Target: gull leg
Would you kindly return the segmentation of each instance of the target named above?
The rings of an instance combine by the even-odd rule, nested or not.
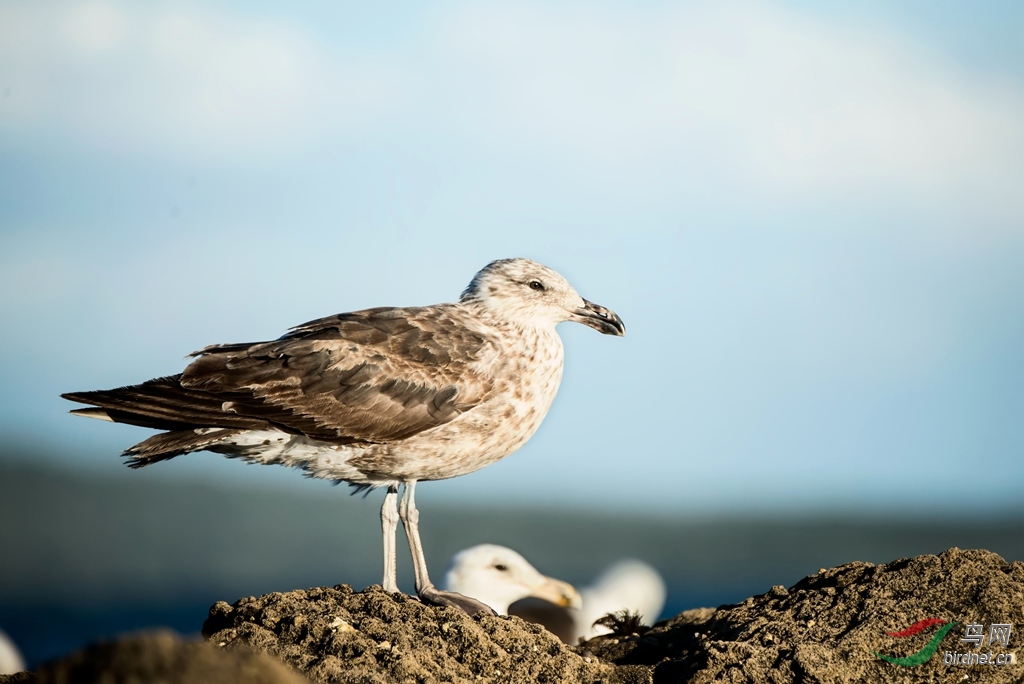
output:
[[[418,529],[419,514],[415,506],[414,495],[416,480],[405,482],[399,511],[408,539],[414,567],[416,590],[419,597],[423,602],[435,605],[456,607],[471,615],[482,612],[492,615],[496,614],[489,606],[469,597],[453,592],[438,590],[430,581]]]
[[[389,486],[381,510],[381,520],[383,536],[384,560],[384,573],[382,585],[384,590],[390,592],[398,592],[397,579],[397,565],[396,538],[397,526],[399,519],[397,495],[397,486]]]

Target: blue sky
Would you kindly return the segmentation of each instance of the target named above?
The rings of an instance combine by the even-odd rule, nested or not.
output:
[[[1024,51],[1024,11],[1019,3],[658,3],[440,3],[414,9],[373,3],[5,3],[0,11],[0,435],[19,444],[39,440],[55,463],[100,471],[120,468],[116,454],[146,431],[67,417],[61,391],[111,387],[180,371],[183,355],[208,343],[272,339],[294,324],[342,310],[454,300],[476,270],[495,257],[528,256],[558,269],[587,297],[619,312],[629,329],[622,341],[563,325],[568,365],[560,394],[542,430],[519,453],[472,476],[423,488],[423,496],[700,512],[736,510],[985,510],[1017,505],[1024,482]],[[228,483],[314,488],[292,471],[250,468],[201,453],[150,469],[153,477],[209,477]]]

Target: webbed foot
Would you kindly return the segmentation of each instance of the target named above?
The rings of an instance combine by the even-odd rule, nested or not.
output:
[[[448,606],[457,608],[471,616],[481,613],[494,616],[496,612],[487,605],[477,600],[455,592],[438,590],[435,586],[428,586],[419,592],[418,596],[425,603],[437,606]]]

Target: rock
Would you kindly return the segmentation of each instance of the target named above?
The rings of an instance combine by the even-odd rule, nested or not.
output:
[[[981,681],[996,684],[1022,681],[1024,673],[1024,648],[1013,665],[960,665],[944,663],[945,652],[1014,653],[1024,636],[1024,562],[1007,563],[997,555],[983,550],[963,551],[953,548],[938,556],[922,556],[877,566],[865,563],[852,563],[811,575],[787,590],[781,586],[737,605],[687,611],[644,632],[642,640],[600,636],[582,646],[602,660],[651,668],[654,682],[800,683]],[[929,617],[957,623],[940,642],[934,655],[918,666],[903,666],[882,660],[873,653],[905,658],[921,650],[939,632],[940,624],[905,637],[888,636]],[[991,624],[1012,624],[1009,646],[988,646],[987,636]],[[982,624],[987,640],[982,648],[961,642],[967,624]]]
[[[214,605],[203,630],[210,642],[227,650],[250,648],[279,657],[317,682],[620,682],[763,683],[918,682],[951,681],[1018,682],[1024,674],[1024,657],[1009,665],[946,665],[945,652],[1011,653],[1024,634],[1012,631],[1008,647],[972,648],[960,642],[967,624],[1008,624],[1024,633],[1024,562],[1008,563],[991,552],[952,549],[938,556],[923,556],[882,565],[854,563],[819,572],[788,588],[779,586],[737,605],[691,610],[638,633],[601,636],[570,649],[541,628],[514,617],[466,616],[455,609],[428,607],[409,597],[385,593],[377,586],[358,593],[345,586],[275,594]],[[920,665],[904,666],[883,661],[875,653],[901,658],[919,652],[944,626],[935,623],[906,638],[887,636],[930,617],[954,623],[940,640],[935,654]]]
[[[740,604],[691,610],[646,629],[622,622],[622,633],[598,637],[570,649],[542,628],[515,617],[468,616],[454,609],[427,606],[408,596],[389,594],[374,586],[359,593],[344,585],[272,594],[213,606],[203,629],[208,644],[189,644],[163,633],[93,647],[40,669],[37,678],[24,673],[0,679],[0,684],[84,682],[278,682],[290,684],[304,680],[269,654],[315,682],[361,683],[506,682],[642,684],[667,682],[753,684],[888,682],[907,684],[931,682],[1024,682],[1024,650],[1012,664],[976,665],[947,662],[956,653],[989,654],[1015,653],[1024,633],[1024,562],[1008,563],[990,551],[951,549],[940,555],[904,559],[880,566],[857,562],[818,572],[788,588],[777,586]],[[1010,625],[1008,644],[988,644],[992,624]],[[983,645],[960,642],[970,624],[979,625],[986,639]],[[904,666],[883,660],[876,653],[898,659],[918,655]],[[886,632],[915,632],[894,637]],[[907,629],[926,620],[918,630]]]
[[[408,596],[391,594],[376,586],[357,593],[344,584],[331,588],[310,589],[243,599],[232,605],[216,603],[202,629],[209,642],[226,650],[249,648],[278,657],[317,682],[357,683],[448,682],[536,682],[540,683],[649,681],[648,668],[619,668],[585,659],[542,628],[514,617],[468,616],[455,609],[427,606]],[[640,670],[643,679],[629,678],[632,670]]]
[[[184,642],[175,634],[163,631],[127,636],[117,641],[96,644],[57,661],[46,664],[35,673],[21,673],[8,678],[0,677],[1,684],[142,684],[190,684],[198,682],[209,684],[308,684],[308,680],[276,660],[265,655],[244,651],[226,652],[201,642]]]
[[[0,675],[0,684],[32,684],[36,681],[34,673],[24,671],[7,675]]]

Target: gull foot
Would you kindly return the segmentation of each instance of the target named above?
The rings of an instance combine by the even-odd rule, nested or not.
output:
[[[458,593],[439,590],[432,586],[425,588],[419,592],[418,596],[425,603],[437,606],[448,606],[457,608],[471,616],[481,612],[492,616],[497,615],[495,611],[484,603]]]

